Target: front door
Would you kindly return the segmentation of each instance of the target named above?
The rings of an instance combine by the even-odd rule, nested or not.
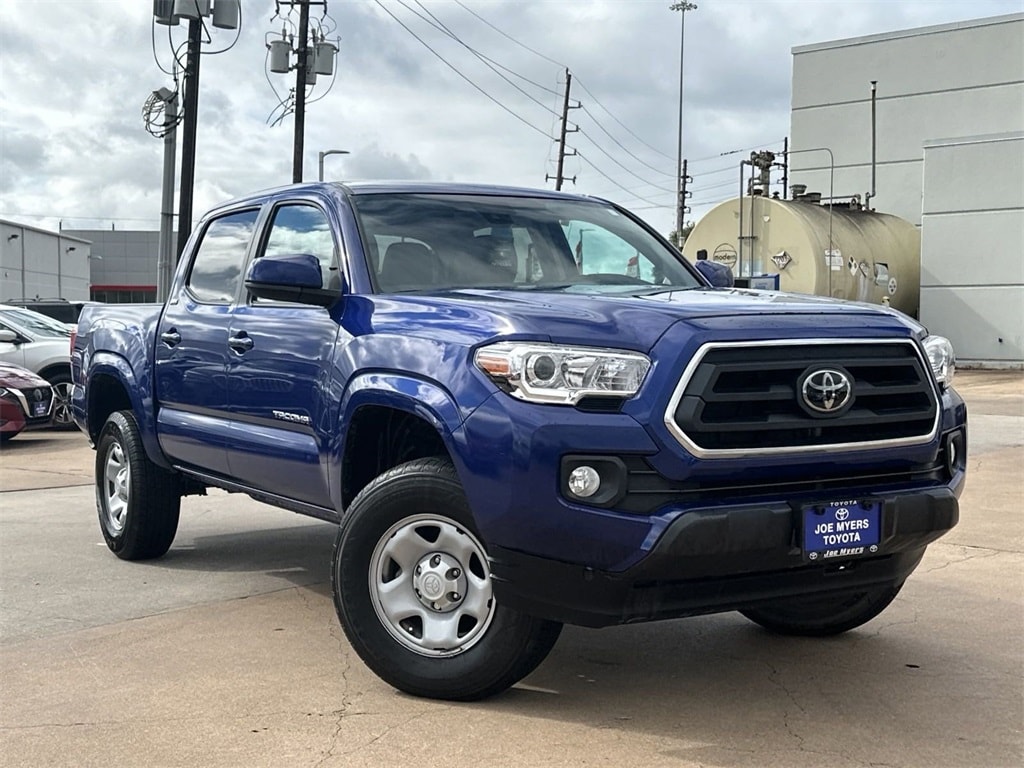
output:
[[[331,369],[339,334],[339,325],[325,308],[291,303],[251,299],[239,303],[232,316],[229,335],[228,386],[230,406],[234,427],[228,446],[228,461],[232,477],[256,489],[331,509],[327,465],[328,439],[337,432],[337,408],[339,393],[330,392]],[[324,286],[341,292],[337,250],[327,216],[318,206],[299,202],[279,205],[273,212],[264,244],[256,255],[305,253],[315,255],[320,262]]]

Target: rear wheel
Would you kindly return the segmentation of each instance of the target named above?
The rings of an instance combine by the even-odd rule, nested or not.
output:
[[[76,427],[72,414],[71,407],[72,381],[70,371],[63,371],[47,377],[52,387],[54,400],[51,425],[57,429],[70,429]]]
[[[179,519],[181,491],[178,477],[151,462],[145,454],[135,417],[128,411],[119,411],[111,414],[101,431],[97,443],[95,474],[98,515],[101,529],[108,548],[121,559],[136,560],[156,558],[166,553],[174,539]]]
[[[372,481],[354,500],[341,525],[334,552],[332,586],[337,613],[350,643],[369,668],[392,686],[413,695],[450,700],[476,700],[501,692],[531,672],[549,654],[562,628],[558,623],[537,619],[497,604],[493,595],[486,550],[472,527],[468,506],[450,461],[423,458],[398,466]]]
[[[903,584],[895,584],[839,596],[820,596],[793,598],[773,602],[742,611],[744,616],[769,630],[780,634],[806,636],[826,636],[839,634],[862,625],[878,615],[894,600]]]

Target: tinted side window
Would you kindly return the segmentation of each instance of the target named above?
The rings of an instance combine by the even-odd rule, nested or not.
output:
[[[215,220],[209,225],[199,246],[188,281],[189,290],[200,301],[208,303],[228,304],[233,301],[242,277],[242,270],[248,247],[252,237],[259,210],[250,210],[231,214]]]
[[[335,258],[335,249],[329,221],[323,211],[313,206],[296,204],[282,206],[275,211],[272,225],[263,255],[308,254],[315,256],[320,264],[323,282],[321,287],[326,288],[338,287],[338,270]]]

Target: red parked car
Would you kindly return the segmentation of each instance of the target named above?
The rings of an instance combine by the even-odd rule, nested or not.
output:
[[[53,391],[49,382],[29,370],[13,364],[0,363],[0,442],[6,442],[28,426],[47,425],[51,422],[53,406]]]

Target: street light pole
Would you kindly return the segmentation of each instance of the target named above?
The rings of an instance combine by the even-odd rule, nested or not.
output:
[[[681,12],[680,41],[679,92],[678,117],[678,137],[677,176],[676,195],[677,199],[676,222],[676,231],[677,243],[681,237],[684,224],[685,208],[685,201],[683,195],[683,93],[685,22],[686,12],[697,9],[697,3],[684,0],[680,2],[676,2],[669,6],[669,10]]]
[[[339,154],[344,155],[350,154],[350,152],[346,150],[338,150],[334,150],[320,151],[318,154],[318,180],[322,182],[324,179],[324,158],[329,155]]]

